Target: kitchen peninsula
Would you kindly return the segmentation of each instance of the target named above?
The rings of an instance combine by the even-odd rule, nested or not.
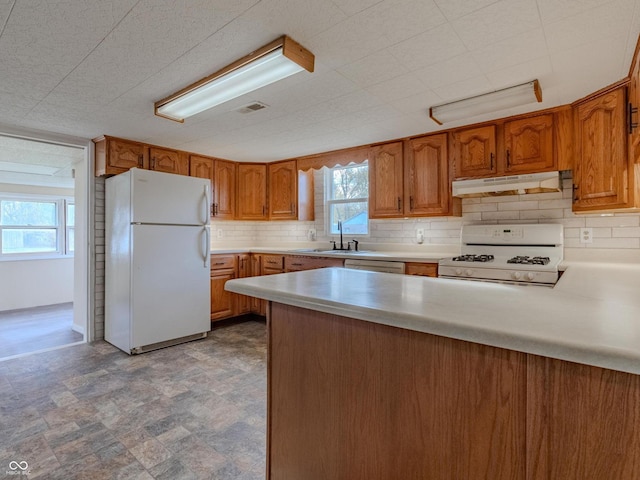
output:
[[[636,297],[640,276],[640,266],[571,265],[554,289],[416,277],[333,268],[228,281],[227,290],[268,300],[268,478],[272,480],[307,479],[526,479],[623,479],[640,477],[640,300]]]

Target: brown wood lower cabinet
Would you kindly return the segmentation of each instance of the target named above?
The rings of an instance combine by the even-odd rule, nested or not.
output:
[[[591,480],[640,478],[640,376],[606,370],[523,353],[272,303],[268,326],[268,421],[267,478],[271,480],[324,480],[329,479],[374,480],[400,479],[405,480]]]
[[[211,320],[214,321],[234,316],[236,311],[235,302],[236,295],[226,291],[224,288],[226,281],[233,279],[237,277],[237,272],[236,259],[235,255],[211,255]]]

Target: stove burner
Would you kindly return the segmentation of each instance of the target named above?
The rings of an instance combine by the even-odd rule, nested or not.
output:
[[[455,257],[451,260],[456,261],[479,262],[490,262],[494,260],[494,255],[480,255],[466,254],[468,255],[463,255]]]
[[[536,256],[538,257],[520,256],[516,256],[506,261],[507,263],[516,264],[542,265],[547,265],[550,261],[550,257],[542,257]]]

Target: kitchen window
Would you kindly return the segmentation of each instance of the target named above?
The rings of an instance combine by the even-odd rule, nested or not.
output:
[[[71,199],[56,197],[41,196],[35,197],[1,195],[0,200],[0,260],[13,259],[46,258],[68,255],[73,255],[74,246],[75,206]]]
[[[369,231],[368,210],[369,183],[368,178],[368,164],[351,165],[344,167],[340,166],[328,169],[325,176],[325,197],[327,225],[327,230],[330,235],[339,235],[338,222],[342,222],[343,235],[367,235]]]

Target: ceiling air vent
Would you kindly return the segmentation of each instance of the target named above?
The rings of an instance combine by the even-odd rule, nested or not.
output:
[[[250,113],[264,109],[268,107],[269,106],[265,104],[260,102],[254,102],[252,103],[247,105],[237,110],[237,112],[238,112],[243,114]]]

